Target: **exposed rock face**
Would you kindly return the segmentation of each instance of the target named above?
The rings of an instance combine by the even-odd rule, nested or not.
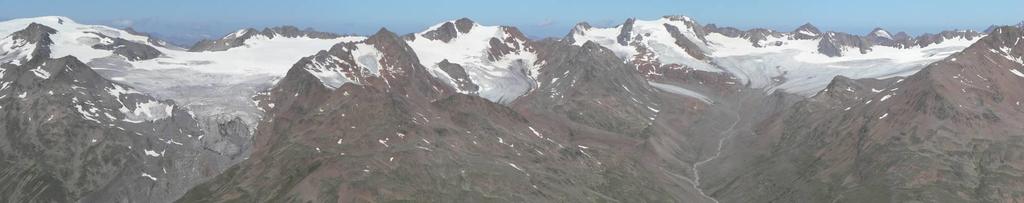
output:
[[[189,50],[193,52],[212,51],[222,51],[227,50],[234,47],[242,46],[246,40],[260,33],[256,29],[248,28],[236,32],[217,40],[202,40],[193,45]]]
[[[710,33],[712,32],[722,34],[729,37],[735,37],[744,38],[750,41],[754,47],[778,46],[780,44],[769,44],[763,43],[770,38],[780,38],[784,37],[783,33],[768,29],[758,28],[752,29],[745,31],[740,30],[736,28],[730,27],[719,27],[713,23],[708,25],[704,26],[706,32]]]
[[[337,34],[317,31],[310,29],[301,30],[293,26],[278,26],[280,27],[264,28],[262,31],[251,28],[240,30],[230,34],[220,39],[214,40],[201,40],[187,50],[192,52],[215,51],[224,51],[236,47],[244,45],[246,41],[252,38],[257,37],[272,39],[278,37],[292,38],[305,37],[316,39],[331,39],[343,36]]]
[[[450,22],[447,22],[442,25],[436,29],[427,32],[423,35],[425,38],[447,42],[456,37],[458,32],[456,29],[454,24]]]
[[[1024,108],[1019,104],[1024,98],[1024,74],[1018,74],[1024,67],[1024,43],[1020,43],[1024,35],[1018,28],[1002,27],[962,52],[930,65],[923,70],[903,80],[894,81],[889,88],[870,92],[855,90],[864,94],[844,96],[844,91],[831,88],[760,124],[755,134],[741,136],[730,150],[736,155],[722,162],[728,164],[743,163],[714,175],[715,184],[705,187],[719,195],[721,201],[753,201],[770,199],[787,202],[871,202],[885,201],[966,202],[1019,201],[1024,193],[1019,186],[1022,181],[1019,176],[1024,170],[1018,167],[1024,160],[1010,154],[1019,154],[1024,143],[1019,136],[1024,133],[1020,126],[1024,119]],[[838,87],[851,82],[838,77],[833,86]],[[864,82],[844,86],[872,86]],[[838,100],[855,100],[859,102],[835,102]]]
[[[95,45],[91,48],[107,50],[113,50],[113,53],[124,57],[130,61],[136,61],[152,59],[160,56],[162,53],[156,49],[148,45],[138,43],[119,38],[115,38],[109,37],[100,33],[91,33],[101,37],[105,41],[109,41],[109,43],[103,43]]]
[[[0,56],[0,63],[5,63],[12,62],[15,64],[20,64],[29,61],[35,56],[43,56],[48,57],[51,51],[50,47],[53,43],[50,36],[57,31],[42,24],[32,23],[24,29],[13,33],[5,37],[2,42],[4,46],[0,47],[0,51],[4,54]]]
[[[944,31],[937,34],[924,34],[915,38],[914,39],[914,46],[922,47],[926,47],[935,44],[940,43],[948,39],[954,38],[973,39],[984,36],[983,34],[972,30],[955,30],[953,31]]]
[[[876,45],[892,47],[899,48],[910,48],[913,43],[911,38],[905,32],[901,32],[893,34],[886,30],[881,28],[876,28],[869,33],[865,37],[871,44]]]
[[[844,33],[834,32],[828,32],[823,34],[823,38],[819,41],[818,50],[820,53],[830,57],[836,57],[843,56],[844,52],[851,51],[850,48],[859,52],[857,53],[865,54],[871,50],[872,43],[867,40],[857,36]]]
[[[668,32],[671,33],[672,37],[675,38],[675,44],[685,49],[687,54],[699,60],[703,60],[707,58],[702,50],[696,43],[684,36],[677,27],[665,23],[665,27]],[[704,29],[698,28],[697,30],[702,30]],[[701,34],[696,36],[702,36]]]
[[[871,98],[886,91],[892,91],[898,83],[905,79],[899,77],[884,79],[885,80],[869,78],[855,80],[842,76],[836,76],[826,88],[813,97],[815,100],[838,106],[842,106],[844,111],[850,110],[844,108],[855,106],[859,103],[863,103],[865,98]]]
[[[50,45],[53,43],[49,36],[50,35],[56,33],[56,30],[47,26],[35,23],[31,23],[29,26],[22,30],[12,33],[10,37],[15,40],[23,40],[29,43],[33,44]],[[46,54],[48,55],[50,53],[33,53],[33,55]]]
[[[772,30],[766,29],[753,29],[749,31],[747,35],[750,40],[754,43],[755,47],[776,46],[780,44],[766,44],[762,42],[767,40],[769,37],[776,38],[781,38],[781,33],[776,32]]]
[[[807,23],[803,25],[794,30],[792,33],[794,33],[793,38],[802,40],[815,39],[821,37],[822,32],[816,27],[809,23]]]
[[[505,34],[504,38],[491,37],[488,41],[489,47],[487,51],[488,59],[492,61],[497,61],[510,54],[516,54],[524,52],[532,52],[534,51],[530,44],[531,41],[521,32],[517,28],[513,27],[501,26],[499,29]]]
[[[717,33],[730,37],[741,37],[744,33],[745,35],[744,31],[737,28],[731,27],[720,27],[716,24],[709,24],[704,26],[706,32],[711,33]]]
[[[590,23],[584,22],[580,22],[576,24],[564,38],[563,40],[568,42],[571,43],[577,43],[577,39],[575,39],[574,35],[579,35],[584,33],[588,30],[594,27],[589,24]],[[630,31],[632,31],[632,28],[629,28]]]
[[[438,66],[456,81],[458,85],[456,88],[466,91],[471,92],[476,92],[479,90],[479,86],[477,86],[467,74],[463,68],[463,67],[457,64],[451,63],[445,60],[438,64]]]
[[[424,33],[423,37],[430,39],[436,40],[440,40],[444,42],[448,42],[457,37],[460,33],[464,34],[469,32],[476,23],[467,18],[462,18],[451,22],[446,22],[441,25],[434,30],[431,30],[425,33]],[[415,37],[414,35],[411,37]]]
[[[617,42],[621,45],[624,46],[628,46],[629,44],[630,39],[632,35],[633,24],[635,23],[636,19],[634,18],[629,18],[622,24],[620,33],[617,38]]]

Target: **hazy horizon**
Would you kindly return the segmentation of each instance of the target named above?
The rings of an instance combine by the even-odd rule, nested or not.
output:
[[[683,15],[691,17],[703,24],[715,24],[743,29],[762,28],[789,31],[805,23],[811,23],[823,30],[844,32],[861,35],[869,32],[877,26],[893,32],[906,32],[912,35],[955,29],[967,29],[982,30],[991,25],[1015,24],[1024,20],[1024,1],[1000,0],[985,3],[954,1],[919,1],[894,2],[875,0],[841,3],[804,0],[780,2],[755,0],[741,1],[706,2],[672,0],[659,0],[626,4],[616,1],[565,1],[551,2],[528,0],[506,5],[464,0],[446,0],[431,2],[401,2],[413,5],[397,6],[387,2],[341,1],[310,1],[287,2],[261,0],[245,2],[245,8],[233,9],[239,2],[208,2],[191,0],[168,2],[125,2],[110,0],[85,2],[18,1],[0,9],[0,20],[53,15],[65,16],[82,23],[107,25],[120,28],[129,27],[181,45],[188,45],[205,38],[217,38],[242,28],[260,28],[287,25],[343,34],[369,35],[383,26],[400,34],[417,32],[442,21],[468,17],[484,25],[507,25],[517,27],[532,38],[563,37],[577,22],[587,22],[594,26],[605,27],[618,25],[628,18],[653,19],[667,15]],[[1004,5],[993,9],[990,4]]]

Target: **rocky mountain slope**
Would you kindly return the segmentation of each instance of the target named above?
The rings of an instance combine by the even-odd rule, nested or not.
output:
[[[0,201],[11,202],[133,202],[160,201],[177,198],[187,189],[210,178],[243,158],[242,149],[207,145],[216,142],[233,145],[244,145],[247,140],[229,140],[234,134],[204,133],[189,112],[170,101],[161,101],[122,84],[105,79],[90,67],[73,56],[51,58],[55,43],[54,36],[58,31],[44,25],[34,23],[6,37],[4,42],[14,42],[13,50],[3,57],[15,62],[0,65],[0,121],[0,181]]]
[[[974,202],[1019,201],[1022,194],[1019,177],[1021,160],[1013,155],[1019,153],[1024,108],[1020,105],[1024,96],[1024,80],[1022,54],[1024,33],[1018,28],[1001,27],[963,51],[930,65],[919,72],[904,79],[881,81],[853,81],[846,78],[836,78],[830,88],[759,124],[754,132],[740,137],[727,151],[734,151],[717,167],[731,170],[713,172],[716,184],[706,186],[724,201],[755,201],[768,199],[787,202],[893,202],[916,201],[941,202]]]
[[[689,102],[670,105],[666,118],[699,120],[691,107],[708,105],[695,99],[657,92],[639,74],[617,59],[612,51],[590,42],[580,47],[563,42],[547,41],[533,44],[538,54],[538,71],[525,74],[536,75],[537,87],[508,106],[464,94],[429,73],[428,68],[416,62],[413,48],[392,33],[383,30],[362,42],[337,44],[331,49],[301,60],[261,103],[270,109],[256,134],[257,142],[252,158],[214,180],[190,191],[180,202],[269,201],[685,201],[705,201],[688,181],[689,166],[701,157],[674,157],[702,150],[684,142],[687,138],[663,130],[686,131],[676,123],[654,123],[662,110],[658,100],[667,98]],[[663,166],[670,157],[677,168],[667,169]]]

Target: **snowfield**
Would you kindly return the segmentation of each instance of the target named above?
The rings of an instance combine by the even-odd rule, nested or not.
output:
[[[806,96],[810,96],[824,88],[834,77],[840,75],[856,79],[861,78],[885,78],[909,76],[930,64],[960,51],[974,43],[978,38],[971,40],[955,38],[926,47],[915,47],[904,49],[882,46],[873,46],[870,52],[863,54],[857,51],[846,52],[840,57],[829,57],[817,52],[819,40],[801,40],[782,38],[769,38],[768,42],[782,42],[781,46],[754,47],[750,42],[740,38],[732,38],[716,33],[710,33],[707,37],[711,44],[713,50],[711,54],[714,62],[734,75],[741,83],[756,88],[762,88],[769,92],[780,90]],[[785,78],[782,82],[772,78]]]

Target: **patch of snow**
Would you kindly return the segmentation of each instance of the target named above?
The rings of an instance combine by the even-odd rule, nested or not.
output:
[[[813,37],[817,37],[819,35],[817,34],[807,30],[799,30],[798,33],[809,36]]]
[[[172,139],[170,139],[165,142],[168,144],[173,144],[181,146],[183,146],[183,143],[177,142]]]
[[[51,75],[48,71],[42,69],[42,67],[38,67],[34,69],[31,69],[31,72],[35,74],[38,77],[44,79],[49,79]]]
[[[241,37],[247,33],[248,31],[248,29],[241,29],[228,35],[223,38],[229,38],[233,39]]]
[[[1023,73],[1018,70],[1014,69],[1010,69],[1010,72],[1020,77],[1024,77],[1024,73]]]
[[[510,162],[507,162],[508,165],[514,168],[519,171],[526,173],[526,171],[522,168],[515,164]],[[527,174],[528,176],[528,173]]]
[[[711,99],[697,92],[687,89],[673,85],[661,83],[653,82],[648,82],[651,86],[664,91],[672,93],[690,97],[695,98],[705,103],[710,104],[714,102]]]
[[[166,151],[156,152],[155,150],[151,150],[145,149],[144,151],[145,155],[151,156],[154,157],[161,157],[164,153]]]
[[[540,138],[544,138],[545,137],[531,126],[528,126],[528,127],[532,132],[534,135]]]
[[[148,101],[144,102],[135,104],[135,109],[130,109],[126,106],[121,106],[120,111],[125,114],[124,122],[139,123],[147,121],[154,121],[166,118],[172,116],[173,106],[161,103],[157,101]]]
[[[145,177],[151,179],[153,181],[157,181],[158,179],[151,175],[143,172],[141,175],[143,177]]]

